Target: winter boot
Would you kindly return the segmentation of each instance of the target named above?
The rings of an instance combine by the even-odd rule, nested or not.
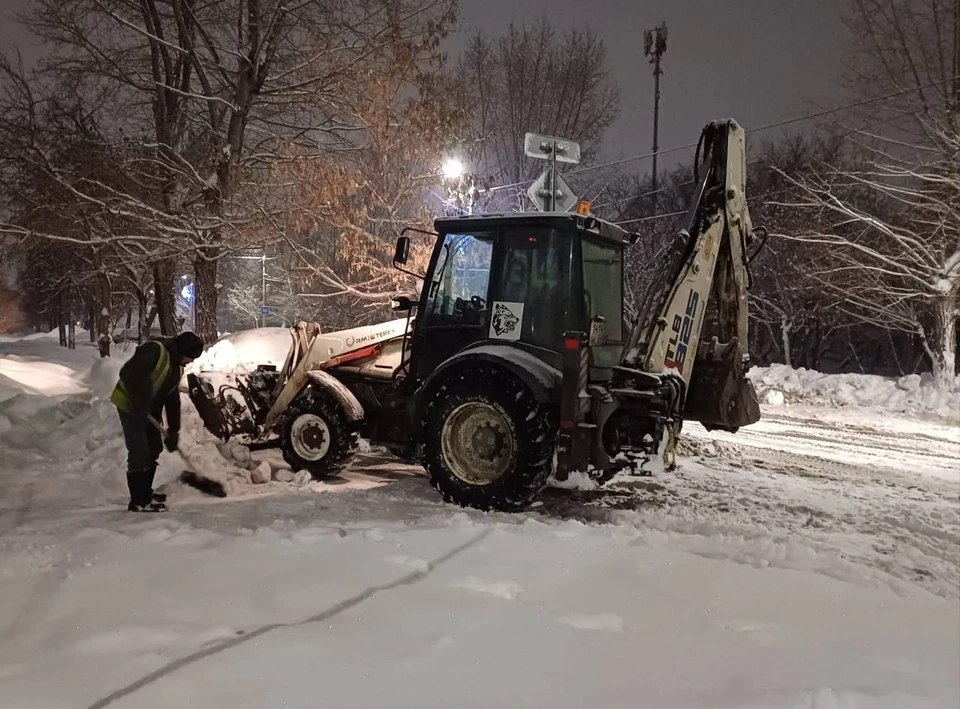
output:
[[[151,488],[154,469],[145,469],[127,471],[127,479],[130,496],[130,501],[128,505],[128,511],[145,512],[159,512],[166,511],[166,505],[161,501],[153,500],[153,493]]]
[[[164,493],[153,491],[152,486],[158,465],[154,465],[149,470],[149,483],[151,491],[151,498],[153,502],[160,503],[165,503],[167,499],[167,495]]]
[[[128,511],[133,512],[149,512],[154,513],[167,511],[166,505],[162,502],[151,502],[145,505],[138,504],[132,501],[128,505]]]

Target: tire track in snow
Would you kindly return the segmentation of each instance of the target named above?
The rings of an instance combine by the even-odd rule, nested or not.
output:
[[[875,577],[875,571],[948,598],[960,596],[960,469],[960,446],[942,438],[873,429],[866,435],[818,422],[779,420],[743,429],[737,434],[709,432],[694,424],[684,428],[686,452],[676,471],[647,478],[619,478],[603,489],[564,494],[551,491],[545,498],[545,515],[597,523],[627,523],[690,535],[736,539],[767,539],[777,544],[800,544],[865,568],[864,579]]]
[[[300,621],[289,623],[276,623],[265,625],[243,635],[226,639],[171,662],[90,705],[87,709],[102,709],[183,668],[207,658],[246,643],[274,630],[313,624],[327,621],[336,616],[361,604],[376,594],[417,583],[425,578],[439,566],[449,561],[485,539],[493,530],[489,528],[429,563],[426,569],[418,569],[391,582],[374,586],[323,611]]]

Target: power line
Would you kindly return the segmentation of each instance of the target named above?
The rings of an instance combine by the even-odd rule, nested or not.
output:
[[[901,90],[884,95],[858,101],[843,105],[749,129],[745,129],[745,133],[749,134],[768,130],[822,117],[841,112],[900,97],[912,93],[941,85],[945,83],[960,79],[960,75],[944,79],[919,86]],[[697,142],[662,150],[568,171],[562,174],[569,176],[650,158],[696,147]],[[496,186],[483,191],[490,192],[513,187],[520,187],[531,183],[535,180],[527,180],[519,182]]]
[[[592,205],[591,208],[595,210],[614,205],[619,203],[637,199],[668,191],[672,189],[689,186],[695,184],[695,180],[690,180],[685,182],[674,185],[667,186],[653,190],[620,198],[598,205]]]
[[[668,213],[657,214],[635,219],[626,220],[612,223],[619,226],[626,224],[639,223],[688,214],[690,209],[686,209]],[[767,193],[746,198],[746,202],[753,202],[784,194],[788,190],[779,190]]]
[[[616,222],[613,223],[620,226],[627,224],[638,223],[687,214],[689,210],[680,210],[675,212],[652,215],[646,217]]]

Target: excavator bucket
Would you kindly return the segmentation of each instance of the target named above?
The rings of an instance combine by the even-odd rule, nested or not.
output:
[[[741,355],[736,337],[729,343],[720,343],[714,337],[711,342],[702,344],[696,356],[695,366],[686,399],[684,418],[701,422],[708,430],[718,429],[735,432],[741,427],[756,423],[760,418],[759,402],[754,385],[745,375]]]
[[[194,373],[187,374],[189,396],[208,431],[223,441],[227,441],[231,433],[229,424],[223,414],[221,407],[211,398],[211,394],[198,377]]]

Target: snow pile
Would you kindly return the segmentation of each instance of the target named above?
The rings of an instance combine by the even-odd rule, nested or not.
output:
[[[47,332],[37,332],[24,335],[20,335],[0,334],[0,343],[22,342],[26,342],[42,340],[59,340],[59,330],[55,329]],[[89,339],[89,331],[78,327],[75,330],[75,338],[78,344]]]
[[[824,374],[816,371],[776,364],[768,367],[751,369],[749,376],[756,386],[761,403],[773,406],[800,404],[828,407],[856,407],[909,415],[930,414],[950,418],[960,418],[960,382],[948,387],[936,387],[929,378],[911,374],[900,378],[887,378],[873,375],[851,374]]]
[[[119,379],[120,370],[128,357],[121,358],[117,356],[97,359],[91,368],[86,378],[86,385],[95,396],[104,399],[108,399]],[[131,356],[133,350],[129,352]]]
[[[710,434],[698,432],[691,436],[691,425],[686,425],[684,430],[678,438],[676,453],[678,457],[722,458],[728,461],[738,461],[742,455],[741,449],[736,445],[708,437]]]
[[[270,327],[238,332],[222,338],[207,350],[187,368],[187,373],[215,372],[241,374],[252,371],[260,364],[273,364],[279,368],[283,365],[291,343],[291,337],[289,328]]]
[[[96,349],[88,345],[79,345],[75,350],[59,347],[58,343],[42,336],[20,341],[3,342],[3,354],[0,358],[0,401],[18,394],[33,394],[54,397],[81,393],[86,390],[82,380],[98,357]]]

